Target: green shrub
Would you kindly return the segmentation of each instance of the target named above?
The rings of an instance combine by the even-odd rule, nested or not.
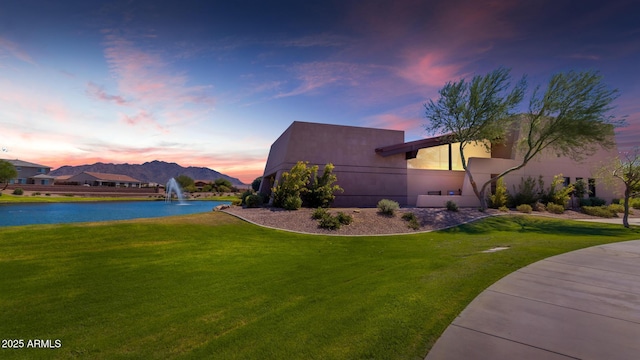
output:
[[[340,228],[341,224],[337,217],[331,216],[330,215],[324,217],[319,220],[319,227],[326,229],[332,230],[336,230]]]
[[[556,214],[560,214],[564,213],[565,209],[566,208],[562,205],[556,204],[551,202],[549,203],[548,203],[546,207],[549,212]]]
[[[458,207],[456,203],[454,201],[449,200],[446,204],[446,209],[449,211],[457,212],[458,211]]]
[[[325,166],[322,176],[317,177],[318,167],[312,165],[310,175],[305,191],[301,192],[301,197],[305,206],[314,208],[317,207],[330,207],[335,198],[334,192],[343,192],[344,190],[339,186],[333,184],[337,181],[337,177],[333,173],[334,165],[328,162]]]
[[[583,205],[582,210],[585,214],[606,218],[611,218],[615,216],[617,216],[617,214],[613,212],[608,208],[604,206],[584,206]]]
[[[254,194],[251,190],[245,190],[240,196],[241,201],[241,205],[246,205],[246,201],[247,197],[248,197]]]
[[[502,206],[498,208],[499,211],[504,212],[508,212],[509,210],[510,209],[506,206]]]
[[[15,195],[23,195],[24,192],[22,188],[17,188],[13,190],[12,194]]]
[[[240,199],[235,199],[231,200],[232,205],[236,205],[237,206],[242,204],[242,200]]]
[[[546,211],[546,207],[544,203],[540,202],[536,202],[533,206],[533,210],[537,211],[538,212],[542,212]]]
[[[589,198],[580,198],[579,203],[580,207],[588,206],[592,206],[597,207],[602,206],[606,204],[606,200],[596,197],[591,197]]]
[[[588,207],[592,206],[592,203],[591,198],[580,198],[579,201],[579,206],[581,207],[590,206]]]
[[[340,224],[344,225],[348,225],[352,223],[353,219],[353,218],[351,215],[343,213],[344,212],[338,212],[336,216]]]
[[[540,198],[539,194],[543,191],[544,185],[544,181],[541,175],[537,180],[529,176],[526,179],[522,178],[517,190],[514,185],[513,190],[512,205],[517,206],[523,204],[527,204],[532,205],[536,203]]]
[[[532,208],[531,205],[527,204],[521,204],[516,207],[517,211],[524,213],[530,213],[532,212]]]
[[[574,192],[575,196],[579,199],[582,199],[586,194],[590,194],[591,192],[589,191],[588,184],[584,179],[579,179],[573,184],[574,186]]]
[[[408,227],[414,230],[418,230],[420,228],[420,224],[415,214],[411,212],[407,212],[402,215],[402,219],[406,221],[408,221]]]
[[[353,219],[354,218],[350,215],[342,212],[338,212],[336,216],[331,215],[325,208],[317,208],[312,215],[312,218],[319,220],[318,225],[321,228],[332,230],[337,230],[343,225],[348,225],[352,223]]]
[[[418,220],[414,213],[410,212],[406,212],[408,213],[404,213],[401,217],[403,220],[410,221],[414,219]]]
[[[496,189],[495,193],[489,197],[489,206],[493,208],[499,208],[507,205],[508,199],[508,194],[506,186],[502,177],[496,181]]]
[[[246,207],[251,208],[257,208],[263,205],[263,200],[261,196],[256,194],[253,194],[246,197],[245,202]]]
[[[315,210],[314,211],[311,216],[312,218],[313,219],[318,220],[324,217],[325,216],[329,215],[329,214],[326,208],[320,208],[320,207]]]
[[[303,203],[308,207],[329,207],[335,198],[334,192],[344,190],[334,183],[338,179],[333,173],[334,166],[330,163],[326,165],[322,177],[317,177],[318,165],[308,166],[308,162],[299,161],[293,166],[289,172],[284,172],[281,178],[272,189],[273,201],[273,206],[288,209],[294,208],[297,209],[301,207]],[[297,205],[298,201],[291,198],[300,198],[300,206]]]
[[[611,212],[616,213],[624,213],[624,205],[613,203],[609,205],[608,204],[608,208]]]
[[[548,188],[546,193],[543,197],[542,201],[548,204],[551,203],[562,206],[564,212],[564,208],[568,206],[571,196],[574,190],[574,185],[563,186],[564,178],[562,174],[559,174],[554,176],[551,186]],[[553,212],[548,206],[547,207],[547,211]],[[557,211],[559,211],[557,207],[553,208]]]
[[[302,206],[302,202],[301,198],[294,195],[289,195],[289,196],[285,198],[283,202],[281,207],[287,210],[297,210]]]
[[[635,209],[640,209],[640,198],[633,198],[629,199],[629,206]]]
[[[382,214],[390,216],[394,216],[395,215],[395,211],[399,209],[399,203],[395,201],[387,199],[383,199],[378,202],[377,207]]]
[[[306,188],[312,169],[308,168],[307,167],[308,162],[299,161],[293,166],[289,172],[284,172],[281,178],[272,189],[273,201],[273,206],[292,210],[298,209],[302,206],[301,193],[307,189]]]

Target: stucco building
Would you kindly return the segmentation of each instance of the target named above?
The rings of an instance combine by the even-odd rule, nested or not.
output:
[[[51,167],[16,159],[13,160],[3,159],[13,165],[19,175],[14,179],[9,180],[9,184],[24,184],[47,185],[53,185],[55,177],[48,175],[51,169]]]
[[[70,177],[66,179],[66,183],[77,185],[99,186],[114,187],[141,188],[141,181],[138,180],[126,175],[92,172],[86,172],[86,171]]]
[[[468,177],[462,167],[458,144],[448,144],[441,136],[409,142],[404,142],[404,131],[301,122],[292,123],[272,145],[266,164],[260,191],[268,194],[275,181],[299,161],[307,161],[312,165],[318,165],[321,170],[325,164],[332,163],[335,167],[334,171],[344,192],[336,194],[335,207],[374,207],[381,198],[395,200],[404,206],[441,207],[449,200],[453,200],[460,206],[479,206],[479,201],[473,192]],[[594,175],[596,166],[612,160],[616,155],[616,149],[601,150],[582,163],[549,152],[536,157],[525,167],[508,175],[504,179],[510,193],[520,184],[522,178],[541,176],[548,187],[555,175],[562,174],[567,185],[581,179],[588,182],[592,194],[608,201],[617,196],[616,189],[607,186]],[[502,145],[483,144],[467,145],[465,154],[468,159],[468,166],[478,184],[488,181],[492,176],[520,163],[521,157],[512,145],[518,136],[516,132]]]

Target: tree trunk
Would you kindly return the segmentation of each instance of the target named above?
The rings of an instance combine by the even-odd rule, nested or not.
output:
[[[624,196],[625,196],[624,201],[624,210],[623,221],[623,225],[625,228],[629,228],[628,215],[629,217],[629,206],[630,190],[628,186],[626,186]]]
[[[465,171],[469,178],[469,180],[475,195],[476,195],[480,202],[480,210],[483,211],[487,209],[486,199],[484,199],[484,192],[479,191],[478,188],[477,184],[473,178],[473,177],[470,171],[465,168]]]

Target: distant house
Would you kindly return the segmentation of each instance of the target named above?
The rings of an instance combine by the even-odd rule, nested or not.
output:
[[[2,159],[12,164],[15,168],[18,174],[17,178],[9,180],[9,184],[25,184],[48,185],[53,185],[55,177],[48,175],[51,169],[51,167],[16,159],[14,160],[10,160]]]
[[[214,183],[214,180],[194,180],[194,184],[195,186],[198,190],[202,190],[204,186]]]
[[[64,181],[69,184],[93,186],[120,187],[141,188],[141,181],[138,180],[126,175],[91,172],[82,172],[82,173],[72,176]]]

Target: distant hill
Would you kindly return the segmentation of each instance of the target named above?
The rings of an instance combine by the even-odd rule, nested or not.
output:
[[[245,185],[240,180],[204,167],[184,167],[174,163],[169,163],[155,160],[141,164],[123,164],[103,163],[99,162],[91,165],[69,166],[63,166],[50,172],[51,176],[75,175],[85,171],[126,175],[141,181],[145,183],[150,182],[164,184],[171,178],[181,175],[185,175],[195,180],[215,180],[221,178],[227,179],[234,185]]]

